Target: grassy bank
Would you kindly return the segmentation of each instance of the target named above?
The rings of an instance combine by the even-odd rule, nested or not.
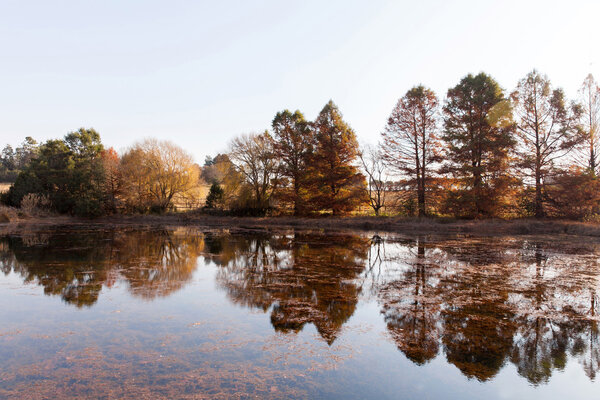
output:
[[[161,215],[116,215],[92,220],[63,216],[30,216],[19,213],[14,209],[3,211],[10,218],[3,220],[0,224],[4,232],[23,229],[56,225],[70,225],[79,227],[96,226],[102,227],[113,226],[153,226],[182,225],[212,228],[236,228],[240,229],[273,228],[287,228],[377,231],[410,234],[459,234],[494,235],[566,234],[594,237],[600,237],[600,224],[558,220],[541,220],[527,219],[506,221],[502,220],[448,220],[427,218],[423,219],[400,217],[330,217],[324,218],[284,217],[236,217],[210,216],[193,213],[184,213]]]
[[[292,217],[246,218],[198,216],[182,217],[181,222],[187,224],[226,227],[236,226],[243,228],[266,228],[271,227],[325,229],[341,229],[378,231],[413,234],[461,234],[494,235],[561,234],[568,234],[586,236],[600,236],[600,224],[572,221],[527,219],[506,221],[502,220],[448,220],[427,218],[423,219],[400,217],[359,217],[337,218],[298,218]]]

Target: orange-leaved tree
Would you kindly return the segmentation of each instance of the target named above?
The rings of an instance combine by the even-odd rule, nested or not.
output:
[[[435,162],[439,152],[440,143],[437,138],[437,127],[439,107],[439,100],[433,91],[420,85],[409,90],[403,97],[399,99],[389,118],[385,129],[382,134],[383,138],[384,158],[388,164],[407,177],[416,187],[418,207],[418,215],[423,217],[426,213],[426,185],[431,173],[430,168],[431,164]]]
[[[535,186],[535,217],[541,217],[545,215],[543,202],[544,198],[544,181],[547,176],[552,173],[558,160],[576,148],[584,140],[578,125],[581,112],[581,107],[575,104],[567,104],[564,93],[561,89],[553,89],[547,76],[534,70],[520,80],[516,89],[511,96],[513,101],[515,115],[517,119],[517,131],[519,140],[518,153],[520,161],[519,166],[526,171]]]
[[[313,125],[314,129],[314,150],[310,158],[308,173],[308,180],[310,184],[310,205],[314,211],[329,210],[334,215],[339,215],[353,210],[360,204],[365,202],[364,193],[365,179],[356,165],[359,149],[355,134],[351,127],[344,121],[338,107],[330,100],[320,112]]]
[[[104,180],[105,194],[106,198],[105,203],[106,210],[112,212],[116,212],[118,207],[118,197],[121,195],[123,184],[119,167],[120,163],[120,159],[118,154],[112,146],[109,149],[103,150],[100,154],[104,170]]]
[[[289,180],[289,186],[280,188],[280,196],[285,201],[293,204],[293,211],[295,216],[304,213],[304,207],[307,196],[306,171],[308,158],[312,151],[312,132],[310,124],[298,110],[293,113],[287,110],[277,113],[272,123],[274,141],[273,146],[275,155],[281,162],[281,176]]]

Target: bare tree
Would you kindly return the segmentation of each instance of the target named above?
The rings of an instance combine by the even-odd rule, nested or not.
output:
[[[581,113],[581,108],[574,104],[568,105],[561,89],[552,89],[550,81],[547,76],[533,70],[520,81],[511,96],[514,104],[514,112],[517,119],[517,131],[520,141],[519,146],[520,166],[529,172],[529,176],[535,181],[535,217],[541,217],[545,214],[543,206],[543,188],[544,180],[554,167],[557,161],[575,148],[581,141],[582,137],[579,133],[578,123]]]
[[[387,169],[381,149],[367,145],[360,150],[359,155],[360,160],[367,179],[367,184],[366,189],[370,205],[373,209],[376,215],[379,216],[381,209],[386,206],[386,196],[388,191],[387,174]]]
[[[267,207],[277,179],[279,174],[280,167],[277,159],[274,155],[273,141],[267,130],[263,133],[259,134],[241,135],[233,140],[230,145],[229,157],[236,166],[237,170],[243,175],[246,181],[250,185],[253,195],[253,206],[257,208],[263,208]]]
[[[579,149],[577,156],[577,161],[585,166],[593,176],[597,175],[598,165],[600,161],[600,134],[599,130],[600,122],[600,88],[591,73],[585,79],[579,91],[582,108],[582,118],[581,122],[583,131],[584,139]]]
[[[439,103],[438,99],[433,91],[422,86],[418,86],[409,90],[398,102],[392,111],[385,130],[382,134],[385,151],[384,159],[397,170],[415,180],[417,189],[418,207],[419,216],[424,216],[426,212],[426,188],[430,165],[435,161],[436,149],[439,145],[437,138],[437,127]]]

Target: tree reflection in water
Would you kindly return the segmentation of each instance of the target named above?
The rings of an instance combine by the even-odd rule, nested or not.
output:
[[[383,313],[389,332],[399,348],[409,359],[418,364],[423,364],[435,357],[438,353],[441,328],[439,323],[441,302],[436,293],[436,288],[438,281],[432,273],[434,269],[427,262],[424,243],[422,239],[413,242],[402,243],[407,253],[395,254],[394,262],[405,262],[411,266],[404,270],[397,279],[384,283],[380,289],[380,295],[383,300]]]
[[[212,238],[209,242],[220,241],[214,248],[221,249],[220,253],[215,253],[213,259],[221,267],[216,279],[227,291],[231,299],[238,304],[268,310],[272,305],[271,322],[275,330],[283,332],[298,332],[308,323],[312,323],[326,343],[333,344],[343,325],[354,314],[360,292],[355,280],[363,270],[370,243],[366,237],[347,234],[324,235],[311,233],[296,233],[288,235],[272,235],[258,234]]]
[[[61,296],[65,302],[81,307],[95,304],[103,287],[124,281],[132,295],[147,299],[167,295],[181,288],[191,279],[200,259],[217,266],[216,283],[235,304],[268,312],[274,330],[285,333],[301,331],[307,324],[313,324],[324,341],[331,345],[354,313],[360,301],[377,300],[389,334],[399,350],[415,364],[424,364],[441,355],[468,377],[483,381],[493,378],[507,362],[514,364],[519,374],[535,385],[547,382],[555,370],[563,369],[570,358],[578,360],[588,377],[594,381],[600,365],[598,317],[599,247],[596,243],[579,243],[565,239],[560,245],[543,238],[398,238],[375,235],[289,231],[274,234],[264,231],[222,231],[202,232],[188,227],[168,230],[120,230],[60,231],[0,237],[0,266],[5,274],[16,272],[26,281],[42,285],[46,294]]]
[[[103,286],[110,287],[118,280],[125,281],[133,295],[148,298],[166,295],[181,288],[191,278],[196,266],[196,261],[203,249],[203,239],[195,232],[185,229],[171,230],[98,230],[78,232],[51,232],[9,236],[0,239],[0,251],[1,267],[6,275],[12,270],[22,276],[25,282],[35,282],[44,288],[44,293],[50,295],[60,295],[65,302],[81,307],[90,306],[96,303]]]
[[[379,298],[390,335],[407,358],[419,364],[435,358],[442,349],[448,361],[458,367],[464,375],[485,381],[495,376],[507,361],[515,364],[519,373],[533,384],[547,383],[554,370],[564,368],[569,355],[580,360],[588,377],[594,380],[600,360],[596,309],[598,273],[597,267],[598,245],[565,245],[558,251],[553,243],[497,238],[485,240],[466,239],[437,241],[420,239],[412,241],[397,242],[387,248],[388,257],[383,261],[389,274],[380,281]]]

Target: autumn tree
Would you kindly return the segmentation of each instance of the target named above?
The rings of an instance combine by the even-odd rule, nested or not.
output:
[[[148,212],[152,204],[152,201],[149,189],[151,175],[145,166],[145,154],[140,146],[133,146],[123,153],[120,159],[119,170],[119,174],[122,180],[122,196],[123,204],[127,212]]]
[[[251,199],[249,204],[242,206],[256,210],[266,210],[269,206],[271,196],[275,187],[276,181],[279,175],[279,162],[274,155],[273,140],[267,131],[260,134],[241,135],[233,140],[230,145],[229,157],[235,166],[237,170],[243,177],[250,190]]]
[[[398,101],[389,118],[385,129],[382,134],[383,138],[384,156],[387,163],[416,183],[417,192],[418,212],[419,216],[424,216],[426,212],[426,185],[431,172],[430,167],[438,155],[439,145],[437,138],[437,127],[439,102],[437,97],[433,91],[421,85],[412,88]]]
[[[225,165],[230,166],[231,162],[228,155],[219,153],[214,157],[207,156],[201,170],[201,177],[205,182],[210,184],[215,183],[222,183],[226,175],[230,172],[228,168],[222,167]]]
[[[535,217],[541,217],[545,215],[543,203],[543,192],[544,180],[555,166],[556,161],[574,149],[577,144],[581,142],[582,137],[579,130],[578,123],[581,113],[580,107],[573,104],[567,105],[564,93],[561,89],[553,89],[547,77],[534,70],[520,80],[515,91],[511,95],[517,120],[517,130],[519,142],[518,153],[520,160],[520,165],[528,174],[535,184]]]
[[[290,184],[290,190],[283,190],[283,198],[290,201],[293,205],[294,216],[304,213],[304,205],[307,196],[306,189],[306,170],[308,157],[312,150],[312,131],[309,122],[305,120],[303,115],[299,110],[292,113],[288,110],[277,113],[272,123],[274,142],[274,150],[275,156],[279,158],[281,162],[281,175],[289,180]]]
[[[121,173],[124,184],[125,201],[130,209],[136,209],[143,212],[153,210],[162,212],[174,207],[174,201],[177,197],[186,196],[198,189],[199,170],[193,161],[192,156],[180,147],[168,141],[159,141],[155,139],[147,139],[132,146],[121,158]]]
[[[355,164],[359,153],[359,149],[355,134],[351,127],[344,121],[338,107],[330,100],[320,112],[314,123],[314,150],[310,158],[309,176],[311,195],[311,207],[315,210],[330,210],[335,216],[355,209],[364,199],[364,178]]]
[[[584,137],[581,145],[578,150],[578,158],[581,164],[585,166],[594,177],[598,174],[598,166],[600,159],[600,88],[591,73],[585,79],[579,91],[580,97],[580,103],[582,107],[582,114],[581,125]]]
[[[384,159],[384,152],[381,148],[377,148],[370,146],[364,146],[359,153],[359,158],[364,172],[367,179],[367,184],[365,188],[369,204],[378,217],[380,212],[386,205],[387,196],[389,189],[388,177],[387,170]]]
[[[443,108],[444,120],[444,131],[442,137],[447,146],[446,163],[442,171],[450,173],[462,182],[462,189],[455,198],[460,205],[459,213],[475,217],[495,215],[510,180],[505,171],[508,170],[509,156],[515,142],[513,137],[514,127],[512,120],[510,105],[498,83],[491,77],[483,72],[475,76],[470,74],[463,78],[458,85],[448,90],[446,103]]]
[[[548,198],[547,207],[544,211],[551,216],[564,217],[575,219],[595,218],[600,204],[600,181],[586,169],[575,167],[565,170],[561,170],[551,176],[545,183],[545,189]]]
[[[104,189],[106,197],[105,204],[106,202],[106,211],[112,212],[116,212],[118,207],[118,199],[121,194],[123,182],[121,176],[119,165],[120,165],[120,158],[116,151],[112,147],[101,152],[100,155],[104,171]]]

